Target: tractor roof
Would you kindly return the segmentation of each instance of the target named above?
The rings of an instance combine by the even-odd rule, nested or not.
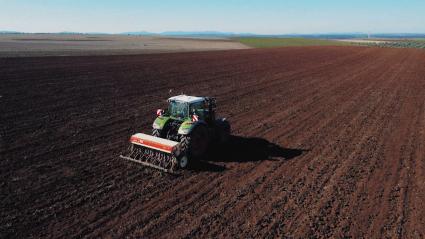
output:
[[[201,97],[192,96],[182,95],[177,95],[179,96],[175,96],[168,99],[170,101],[176,101],[188,103],[192,103],[204,101],[205,98]]]

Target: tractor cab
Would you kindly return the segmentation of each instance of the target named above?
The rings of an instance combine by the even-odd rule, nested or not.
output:
[[[166,113],[169,117],[180,120],[193,119],[205,121],[209,121],[214,120],[215,100],[216,99],[204,97],[187,96],[185,95],[180,95],[178,96],[172,97],[167,100],[169,104],[168,109]]]

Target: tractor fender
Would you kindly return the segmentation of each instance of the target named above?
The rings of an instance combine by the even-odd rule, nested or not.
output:
[[[195,128],[201,125],[207,126],[206,122],[201,120],[199,121],[194,122],[190,121],[184,121],[180,126],[178,132],[179,135],[187,135],[191,133]]]
[[[162,130],[167,123],[170,119],[170,117],[164,116],[160,116],[156,118],[152,125],[153,129],[160,130]]]

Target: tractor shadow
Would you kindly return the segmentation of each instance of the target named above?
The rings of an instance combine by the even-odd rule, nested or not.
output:
[[[299,156],[309,150],[301,149],[297,149],[285,148],[270,142],[265,139],[255,137],[251,138],[236,136],[230,136],[229,140],[226,144],[216,145],[211,148],[204,159],[192,165],[191,169],[195,171],[200,171],[221,172],[227,169],[225,166],[214,164],[214,162],[240,162],[238,163],[271,160],[290,160]]]

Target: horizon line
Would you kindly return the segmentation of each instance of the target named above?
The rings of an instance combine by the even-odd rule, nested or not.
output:
[[[32,34],[86,34],[104,34],[115,35],[143,33],[146,34],[159,35],[169,33],[195,34],[203,33],[206,34],[241,35],[247,34],[252,35],[266,35],[264,36],[271,35],[323,35],[346,34],[363,34],[367,35],[380,34],[404,34],[408,35],[413,34],[425,34],[425,32],[366,32],[368,31],[362,32],[321,32],[299,33],[266,33],[244,32],[235,32],[212,30],[168,30],[157,32],[141,30],[137,31],[109,32],[83,31],[69,31],[65,30],[61,31],[51,31],[47,32],[39,31],[28,31],[6,30],[0,30],[0,33],[9,33]]]

